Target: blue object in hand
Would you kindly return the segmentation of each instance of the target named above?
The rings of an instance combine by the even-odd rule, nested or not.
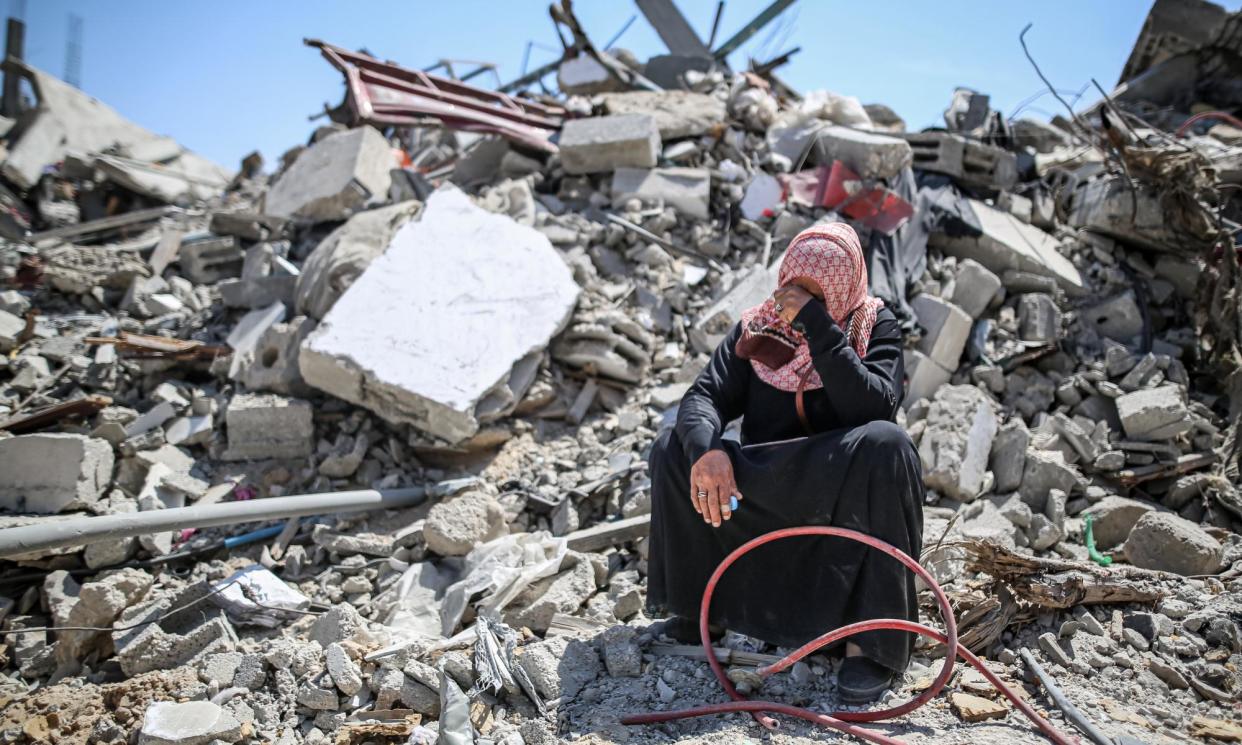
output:
[[[737,497],[734,495],[730,495],[730,511],[737,511],[739,503]]]

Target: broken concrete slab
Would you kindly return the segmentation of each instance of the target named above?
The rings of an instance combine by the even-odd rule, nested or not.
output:
[[[189,701],[182,703],[159,701],[149,705],[143,715],[139,745],[208,745],[212,743],[234,743],[242,738],[242,724],[235,717],[222,707],[209,701]]]
[[[1125,554],[1128,561],[1136,566],[1170,572],[1187,576],[1208,575],[1217,573],[1221,567],[1223,548],[1219,542],[1196,524],[1177,515],[1152,511],[1141,516],[1128,536],[1125,546]]]
[[[709,214],[710,196],[710,173],[707,169],[689,168],[663,168],[649,169],[619,168],[614,173],[611,186],[613,207],[622,207],[630,198],[638,198],[648,203],[668,205],[686,216],[706,220]]]
[[[860,130],[838,125],[831,125],[818,130],[813,148],[816,162],[826,165],[838,160],[864,179],[885,179],[893,177],[912,163],[912,153],[910,145],[902,138]]]
[[[279,177],[266,194],[263,211],[269,215],[316,223],[343,220],[362,209],[372,198],[385,199],[391,183],[390,171],[398,165],[391,146],[380,132],[368,125],[331,135],[313,144]]]
[[[223,460],[257,460],[273,458],[305,458],[314,451],[314,433],[312,407],[308,401],[288,398],[273,394],[246,393],[234,396],[224,413],[228,437],[228,448],[220,455]]]
[[[456,189],[437,191],[428,201],[423,217],[399,230],[390,247],[345,292],[303,344],[298,363],[309,385],[370,409],[391,422],[409,424],[453,443],[474,435],[483,421],[510,413],[531,382],[542,348],[569,320],[580,290],[563,260],[544,235],[505,216],[483,211]]]
[[[1086,282],[1076,267],[1058,251],[1056,239],[1039,229],[1022,222],[1012,215],[973,199],[968,202],[983,230],[980,236],[953,236],[937,232],[930,235],[929,244],[961,259],[973,259],[997,275],[1014,270],[1050,277],[1067,293],[1080,295],[1086,292]]]
[[[1156,188],[1141,184],[1133,189],[1121,175],[1106,176],[1078,184],[1067,199],[1067,220],[1070,225],[1106,235],[1121,241],[1152,250],[1167,251],[1183,247],[1190,249],[1195,245],[1195,239],[1182,233],[1166,212],[1160,194]]]
[[[423,206],[421,202],[411,200],[357,214],[333,231],[317,245],[303,264],[297,283],[296,296],[296,314],[309,316],[317,320],[322,319],[339,298],[363,272],[391,243],[397,231],[420,214]]]
[[[1115,400],[1118,414],[1127,437],[1132,439],[1149,441],[1168,440],[1191,430],[1194,426],[1185,402],[1182,387],[1175,385],[1166,385],[1155,388],[1140,390],[1122,395]]]
[[[652,116],[660,136],[664,140],[669,140],[706,134],[725,120],[726,109],[724,102],[713,96],[681,90],[639,91],[602,94],[604,112],[610,115],[641,114]]]
[[[989,456],[997,429],[996,418],[991,400],[982,391],[972,386],[942,386],[936,393],[926,418],[927,424],[918,448],[924,468],[924,481],[927,486],[964,503],[973,501],[983,492]]]
[[[656,165],[661,146],[660,135],[653,117],[640,113],[569,120],[564,124],[559,143],[562,166],[567,173],[575,175],[611,171],[621,167],[651,168]]]
[[[49,514],[71,509],[80,509],[96,503],[111,483],[114,457],[111,445],[102,439],[67,433],[21,435],[0,440],[0,507],[15,512],[29,512]]]
[[[927,332],[919,340],[918,349],[944,368],[953,370],[957,368],[972,327],[972,318],[960,308],[941,298],[924,293],[913,298],[910,302],[920,324]]]

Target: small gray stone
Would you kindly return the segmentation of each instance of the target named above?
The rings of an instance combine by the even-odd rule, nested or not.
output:
[[[1124,628],[1122,631],[1122,637],[1125,642],[1135,649],[1142,651],[1147,651],[1150,647],[1149,642],[1137,631],[1131,628]]]
[[[347,696],[352,696],[361,689],[363,683],[360,671],[357,665],[339,643],[331,643],[325,650],[325,657],[327,669],[332,680],[338,689]]]

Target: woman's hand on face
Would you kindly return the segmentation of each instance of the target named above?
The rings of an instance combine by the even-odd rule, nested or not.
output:
[[[690,477],[691,500],[697,512],[714,527],[719,527],[723,521],[731,518],[730,498],[734,496],[740,501],[743,497],[736,485],[731,461],[725,451],[716,449],[708,451],[692,466]]]
[[[781,319],[787,323],[792,323],[795,318],[806,303],[814,298],[812,294],[798,285],[790,284],[776,290],[773,297],[778,308],[778,313]]]

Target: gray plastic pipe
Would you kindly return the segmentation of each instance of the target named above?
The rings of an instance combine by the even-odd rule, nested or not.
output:
[[[426,499],[426,490],[420,487],[402,489],[349,491],[299,495],[130,513],[44,521],[34,524],[0,530],[0,559],[51,549],[82,545],[138,535],[191,528],[204,528],[312,515],[399,508],[418,505]]]

